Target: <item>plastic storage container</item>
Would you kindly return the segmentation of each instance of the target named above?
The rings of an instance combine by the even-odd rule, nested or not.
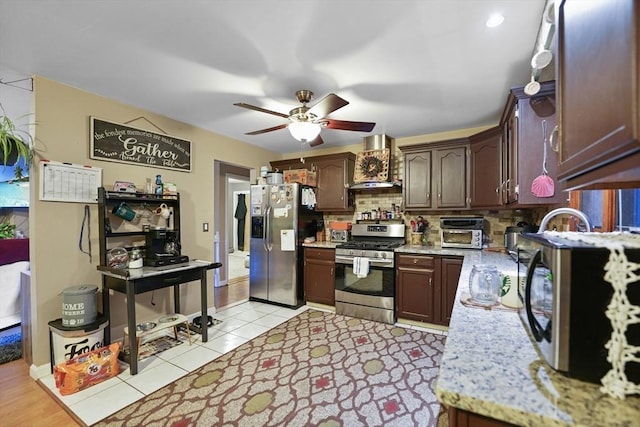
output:
[[[49,322],[50,345],[51,359],[51,368],[53,373],[53,366],[66,361],[76,356],[104,346],[104,330],[109,323],[105,316],[101,315],[93,323],[87,324],[82,327],[68,327],[64,326],[61,319],[57,319]]]
[[[95,322],[97,317],[97,295],[98,287],[94,285],[80,285],[66,288],[62,292],[63,299],[62,308],[62,325],[68,327],[80,327]]]

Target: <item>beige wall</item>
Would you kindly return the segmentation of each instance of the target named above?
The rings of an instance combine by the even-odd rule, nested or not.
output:
[[[181,216],[183,252],[192,258],[213,260],[213,226],[210,232],[202,232],[202,222],[215,223],[214,214],[214,160],[257,169],[268,159],[277,159],[280,155],[106,98],[89,93],[40,77],[35,77],[35,117],[38,124],[35,129],[37,158],[103,167],[103,185],[109,188],[117,180],[133,181],[142,189],[147,179],[160,173],[165,181],[177,184],[182,199]],[[95,269],[99,262],[98,243],[97,204],[91,204],[91,240],[93,251],[92,261],[77,248],[85,204],[38,201],[37,194],[40,170],[36,162],[31,174],[33,185],[29,224],[32,268],[31,285],[33,340],[33,362],[35,366],[49,364],[49,341],[48,322],[61,317],[62,289],[79,284],[101,284],[101,277]],[[143,116],[170,135],[192,141],[192,172],[189,173],[89,159],[90,137],[90,115],[114,122],[124,123]],[[154,292],[155,307],[150,305],[151,293],[142,294],[136,299],[138,319],[158,317],[156,313],[173,312],[168,289]],[[111,326],[114,337],[122,336],[122,328],[126,322],[125,299],[120,293],[111,296],[112,318]],[[182,286],[183,303],[182,312],[195,314],[199,306],[199,287],[192,284]],[[142,118],[129,125],[155,132],[161,131]],[[213,306],[212,291],[207,305]],[[212,271],[208,277],[212,284]]]

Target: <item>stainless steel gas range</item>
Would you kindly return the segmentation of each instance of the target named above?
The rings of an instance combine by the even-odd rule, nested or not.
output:
[[[350,241],[336,246],[335,266],[335,301],[336,313],[354,317],[373,320],[391,324],[395,323],[395,285],[394,248],[401,246],[405,242],[404,238],[405,228],[404,224],[359,224],[352,226]]]

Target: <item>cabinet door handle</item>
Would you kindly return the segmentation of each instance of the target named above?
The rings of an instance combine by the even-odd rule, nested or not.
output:
[[[333,276],[334,276],[334,270],[333,266],[330,270],[330,275]]]
[[[418,259],[414,258],[413,261],[414,264],[417,264],[418,263]]]
[[[429,277],[429,286],[432,286],[432,279],[433,281],[432,277]]]
[[[549,141],[550,148],[555,152],[558,153],[559,151],[559,138],[556,142],[554,147],[554,135],[558,135],[559,131],[559,127],[560,126],[556,125],[553,130],[550,136]]]

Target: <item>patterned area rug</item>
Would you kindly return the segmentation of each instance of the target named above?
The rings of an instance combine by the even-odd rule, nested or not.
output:
[[[21,332],[17,332],[9,335],[0,337],[0,364],[2,364],[22,358]]]
[[[248,342],[182,378],[101,421],[98,426],[272,426],[437,426],[440,407],[435,396],[435,385],[445,340],[444,336],[313,310],[309,310]]]

